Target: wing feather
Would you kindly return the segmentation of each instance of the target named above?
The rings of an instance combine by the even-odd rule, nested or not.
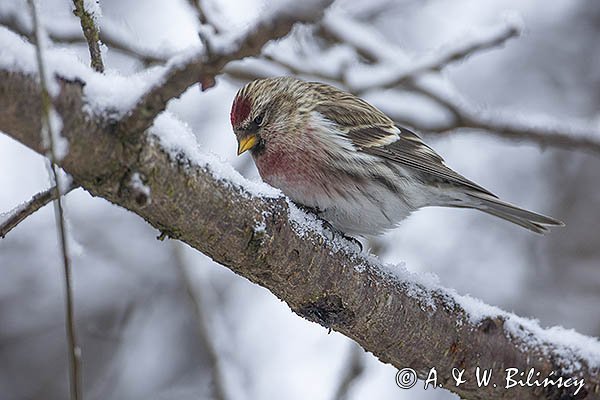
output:
[[[422,141],[420,137],[411,131],[404,128],[400,128],[401,131],[399,140],[386,146],[373,147],[363,149],[362,151],[390,160],[430,175],[443,181],[460,186],[464,186],[476,191],[495,197],[495,195],[484,188],[461,175],[447,166],[442,157]]]
[[[400,165],[428,175],[433,178],[453,185],[462,186],[495,197],[491,192],[462,176],[447,166],[442,157],[426,144],[422,140],[417,134],[405,128],[396,126],[393,121],[382,112],[365,101],[353,95],[330,86],[318,83],[313,83],[319,97],[314,110],[330,121],[336,124],[341,135],[350,140],[358,151],[377,156]]]

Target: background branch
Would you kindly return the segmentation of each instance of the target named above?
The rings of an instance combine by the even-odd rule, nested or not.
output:
[[[583,126],[573,129],[572,125],[546,117],[543,124],[528,123],[525,117],[513,114],[477,111],[421,84],[417,78],[425,74],[442,70],[452,63],[459,62],[487,50],[501,46],[509,40],[520,35],[520,25],[510,22],[487,29],[483,34],[443,46],[440,52],[408,62],[404,51],[377,34],[372,29],[349,17],[325,18],[318,26],[316,33],[326,40],[350,46],[374,69],[386,64],[391,65],[383,74],[380,69],[371,73],[375,78],[362,82],[353,80],[348,66],[344,66],[339,74],[332,74],[312,68],[301,62],[295,63],[281,59],[274,54],[261,54],[259,46],[250,54],[242,54],[236,51],[203,59],[202,55],[188,61],[185,66],[178,65],[165,74],[164,81],[146,95],[157,99],[153,109],[148,111],[150,117],[165,108],[160,99],[179,95],[203,76],[213,79],[215,75],[225,72],[227,76],[237,80],[246,81],[271,76],[268,72],[257,68],[241,67],[228,63],[249,56],[257,56],[266,61],[283,68],[290,74],[336,82],[340,86],[360,96],[372,92],[388,89],[405,90],[426,96],[445,109],[454,118],[450,123],[438,126],[422,125],[411,119],[410,126],[424,132],[449,134],[455,132],[484,132],[506,140],[535,143],[543,148],[550,147],[600,154],[600,131],[590,126]],[[146,64],[167,63],[168,59],[157,54],[150,50],[131,45],[107,27],[100,32],[100,38],[108,46],[137,59]],[[0,23],[31,39],[31,35],[18,19],[0,15]],[[50,38],[54,41],[65,43],[82,43],[82,36],[50,32]],[[400,124],[406,124],[397,107],[389,107],[384,110]],[[268,23],[264,23],[262,28],[257,26],[255,35],[268,37]],[[147,120],[143,127],[130,126],[129,131],[138,131],[149,126]],[[403,67],[393,67],[393,63],[408,64]],[[194,0],[189,1],[196,7],[203,8]],[[359,31],[361,35],[352,34],[348,31]],[[207,20],[208,24],[218,31],[215,25]],[[132,116],[131,120],[142,121],[136,116]],[[136,114],[146,112],[137,109]]]
[[[207,25],[212,27],[214,33],[218,33],[220,31],[215,23],[209,19],[205,10],[205,6],[206,0],[188,0],[190,4],[196,11],[198,15],[198,19],[201,25]]]
[[[530,122],[531,118],[505,113],[476,110],[457,100],[458,94],[448,95],[419,79],[422,75],[441,70],[451,63],[463,60],[481,52],[501,45],[520,34],[520,27],[514,23],[506,23],[490,29],[476,37],[448,45],[434,55],[414,62],[397,62],[409,64],[401,68],[387,68],[383,71],[377,68],[395,62],[394,58],[404,54],[403,50],[373,32],[371,28],[349,18],[326,18],[317,32],[326,39],[351,46],[374,70],[361,76],[370,76],[361,82],[353,78],[349,67],[340,68],[341,72],[336,75],[315,73],[313,69],[300,62],[294,64],[269,56],[264,58],[287,69],[291,74],[311,76],[328,81],[334,81],[351,92],[360,96],[377,91],[389,89],[403,89],[426,96],[445,109],[454,118],[449,124],[437,127],[423,126],[412,123],[413,127],[425,132],[448,133],[459,130],[475,131],[479,132],[484,131],[500,138],[537,144],[543,148],[554,147],[600,154],[600,132],[590,126],[580,126],[576,123],[566,124],[545,116],[543,123]],[[398,122],[403,124],[396,107],[386,107],[385,111]],[[358,36],[355,31],[362,32]]]
[[[221,364],[218,353],[215,347],[207,321],[207,310],[202,294],[195,288],[188,271],[188,266],[186,262],[182,244],[175,241],[172,244],[175,265],[192,307],[197,327],[198,338],[209,360],[212,382],[212,398],[216,400],[227,400],[225,386],[223,381]]]
[[[350,398],[351,391],[355,382],[362,376],[365,369],[364,354],[364,350],[354,343],[351,343],[347,361],[343,364],[343,373],[333,399],[336,400],[346,400]]]
[[[167,62],[168,58],[161,55],[151,49],[136,45],[126,40],[120,35],[112,24],[105,24],[101,30],[98,29],[98,33],[99,41],[108,47],[116,50],[126,55],[137,59],[145,65],[162,64]],[[27,38],[31,43],[35,44],[35,38],[31,28],[22,19],[15,15],[0,13],[0,25],[1,25]],[[78,30],[69,30],[47,31],[48,38],[53,42],[63,44],[82,44],[89,45],[82,31]]]
[[[411,85],[414,91],[427,97],[446,108],[453,118],[450,123],[434,127],[416,127],[425,131],[441,134],[448,134],[453,131],[470,132],[485,131],[491,135],[510,140],[535,143],[542,148],[553,147],[586,152],[600,155],[600,134],[592,126],[581,125],[576,122],[559,122],[544,116],[541,121],[536,121],[535,115],[528,118],[507,112],[503,113],[478,109],[452,96],[447,95],[425,84]],[[386,110],[393,119],[394,113]]]
[[[64,190],[60,195],[56,186],[54,186],[33,196],[30,200],[23,204],[18,206],[3,216],[2,220],[0,223],[0,238],[4,238],[9,232],[28,217],[52,201],[63,195],[67,194],[78,186],[71,184],[64,189]]]
[[[65,325],[67,339],[69,372],[70,394],[70,400],[78,400],[82,398],[81,384],[80,351],[77,341],[74,313],[71,264],[64,212],[64,206],[60,194],[65,192],[60,178],[58,164],[63,154],[59,154],[57,142],[60,138],[60,132],[56,132],[58,128],[55,121],[58,117],[52,103],[49,88],[48,75],[46,69],[43,51],[42,28],[40,23],[35,0],[29,0],[28,3],[30,8],[36,40],[36,59],[39,78],[38,97],[40,101],[40,107],[35,110],[40,117],[41,126],[37,135],[42,144],[44,155],[49,158],[49,167],[50,177],[56,186],[56,199],[54,200],[56,225],[59,235],[59,244],[62,258],[65,286]]]
[[[100,47],[100,40],[99,31],[95,20],[97,16],[94,12],[94,10],[86,10],[84,4],[84,0],[73,0],[74,8],[75,6],[74,13],[80,20],[82,30],[87,42],[91,60],[91,67],[98,72],[104,72],[104,67]]]
[[[498,47],[506,43],[509,39],[518,37],[521,32],[519,27],[513,24],[502,24],[496,27],[488,28],[485,34],[481,34],[476,37],[459,40],[454,43],[443,46],[431,56],[426,56],[408,63],[404,66],[399,68],[392,65],[388,70],[363,82],[358,82],[350,88],[357,94],[361,95],[370,90],[376,89],[378,90],[395,88],[425,73],[438,72],[453,63],[463,61],[472,55]],[[394,55],[394,48],[398,52],[397,46],[386,43],[381,47],[390,49],[390,53]],[[372,61],[388,64],[392,61],[388,59],[377,58]],[[342,40],[343,36],[337,39]]]

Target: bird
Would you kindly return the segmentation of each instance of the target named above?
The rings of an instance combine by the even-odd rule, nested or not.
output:
[[[353,94],[325,83],[306,81],[287,76],[259,79],[249,82],[236,93],[230,113],[231,124],[238,143],[238,156],[249,150],[262,180],[281,191],[295,203],[314,212],[334,228],[346,235],[367,237],[379,235],[397,227],[401,221],[420,208],[434,206],[475,209],[510,222],[541,235],[554,226],[565,226],[559,220],[521,208],[499,199],[496,195],[448,167],[443,158],[412,131],[397,124],[379,109]]]

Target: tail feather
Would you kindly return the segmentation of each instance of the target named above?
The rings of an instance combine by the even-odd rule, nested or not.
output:
[[[489,214],[516,224],[536,233],[543,234],[547,232],[551,226],[564,226],[564,223],[556,219],[523,209],[494,197],[484,193],[468,192],[466,206],[470,208],[474,208]]]

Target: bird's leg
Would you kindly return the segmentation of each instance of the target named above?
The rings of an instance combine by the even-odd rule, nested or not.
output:
[[[321,218],[323,224],[326,229],[333,233],[333,235],[337,234],[344,238],[346,240],[352,243],[357,246],[360,252],[362,253],[364,249],[363,248],[362,244],[359,240],[354,237],[348,235],[341,231],[337,229],[330,223],[326,220]]]
[[[361,253],[362,253],[364,249],[362,243],[356,238],[352,236],[351,236],[344,234],[346,233],[340,232],[343,237],[350,242],[356,245]]]
[[[294,204],[305,212],[310,213],[312,213],[318,216],[320,215],[321,211],[318,207],[312,207],[301,204],[295,203],[294,201]]]

